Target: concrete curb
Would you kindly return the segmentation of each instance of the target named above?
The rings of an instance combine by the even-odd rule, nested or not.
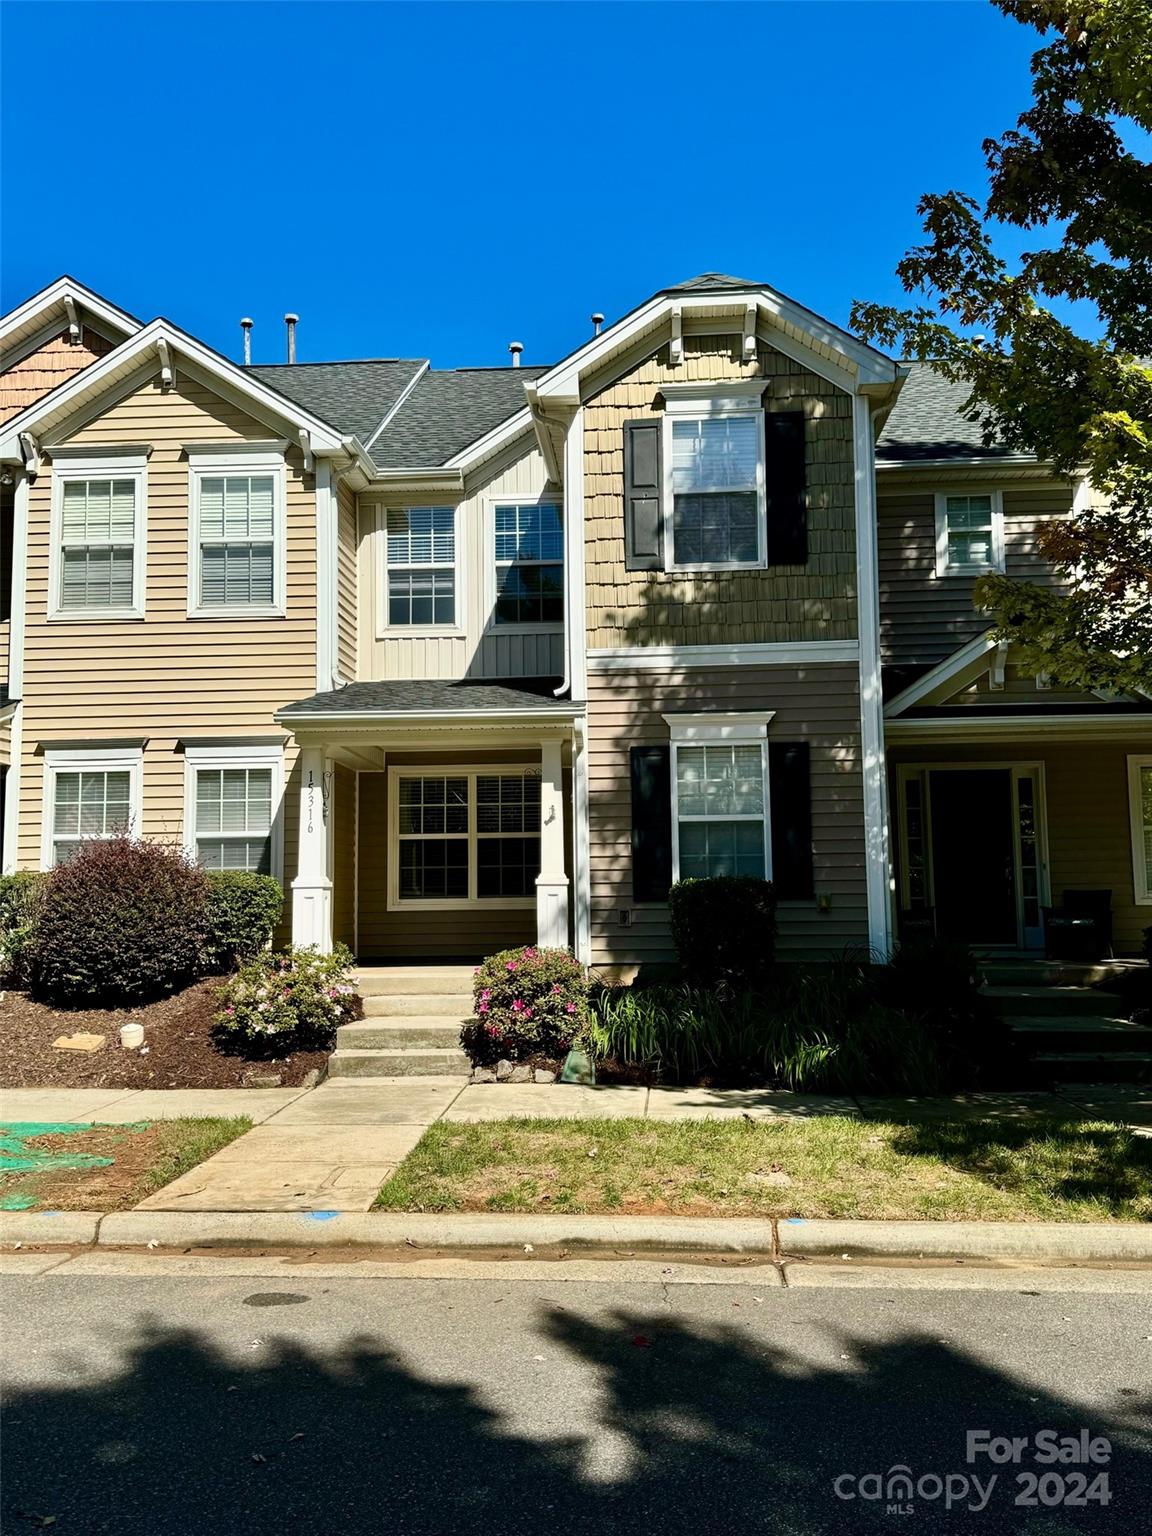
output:
[[[477,1214],[441,1215],[317,1211],[285,1213],[131,1211],[100,1216],[92,1213],[0,1213],[0,1244],[204,1248],[267,1247],[413,1246],[425,1249],[560,1249],[760,1254],[781,1261],[826,1257],[1087,1263],[1152,1263],[1152,1225],[1121,1224],[799,1221],[770,1222],[750,1219]]]

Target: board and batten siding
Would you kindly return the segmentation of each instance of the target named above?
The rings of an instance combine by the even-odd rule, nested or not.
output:
[[[541,499],[550,488],[560,502],[561,490],[550,486],[542,455],[525,439],[518,451],[502,459],[500,468],[470,480],[457,508],[458,622],[452,631],[408,635],[403,628],[388,629],[384,566],[386,508],[447,503],[449,499],[426,496],[383,500],[363,495],[360,500],[360,600],[361,620],[360,677],[375,679],[457,679],[465,676],[499,678],[560,676],[563,671],[563,628],[559,625],[539,633],[536,626],[498,628],[493,622],[494,554],[491,530],[491,503],[502,499],[532,501]]]
[[[10,420],[54,389],[112,350],[113,343],[89,328],[82,327],[80,340],[74,344],[70,342],[67,328],[11,367],[7,367],[0,361],[0,423]]]
[[[609,384],[589,400],[584,409],[587,618],[588,648],[649,644],[697,644],[787,642],[815,639],[854,639],[857,635],[854,460],[852,397],[762,342],[755,361],[744,361],[740,336],[685,337],[683,364],[671,367],[666,344],[626,375]],[[726,381],[762,377],[765,383],[764,408],[770,411],[803,410],[806,418],[808,563],[750,571],[683,574],[626,571],[624,543],[624,422],[663,414],[660,390],[665,383]]]
[[[279,707],[314,692],[316,659],[316,517],[314,477],[305,475],[299,449],[287,452],[286,618],[191,618],[187,616],[189,484],[187,442],[268,441],[270,430],[179,372],[174,388],[163,392],[157,381],[138,388],[74,434],[69,443],[94,445],[151,444],[147,473],[147,579],[143,620],[47,620],[52,472],[47,464],[30,491],[24,706],[19,866],[34,869],[40,864],[43,772],[42,742],[145,739],[141,830],[145,836],[177,839],[183,832],[184,759],[177,746],[181,739],[281,734],[272,717]],[[285,760],[286,792],[283,814],[286,880],[294,874],[299,791],[291,746]]]
[[[664,714],[678,712],[776,711],[769,728],[769,741],[807,741],[810,746],[815,897],[809,900],[782,901],[778,910],[778,953],[785,959],[825,957],[868,942],[858,676],[855,666],[819,663],[808,666],[702,668],[668,675],[639,672],[591,673],[587,728],[592,964],[600,969],[629,971],[642,964],[663,964],[675,959],[667,904],[632,901],[630,747],[670,741]],[[630,926],[621,926],[621,910],[630,914]],[[817,910],[820,897],[828,898],[828,911]]]
[[[358,676],[359,640],[358,547],[358,520],[356,496],[346,484],[340,483],[337,489],[337,666],[342,679],[353,682]]]
[[[1152,906],[1135,902],[1127,768],[1127,756],[1152,754],[1152,724],[1142,732],[1134,725],[1132,739],[1069,743],[1020,740],[999,744],[919,746],[903,744],[890,752],[890,783],[895,794],[897,764],[1017,763],[1040,762],[1044,767],[1050,882],[1053,901],[1059,904],[1064,889],[1112,890],[1114,946],[1118,954],[1140,954],[1143,930],[1152,924]]]
[[[535,907],[501,908],[497,901],[489,906],[450,910],[411,908],[389,911],[387,904],[389,847],[388,838],[388,772],[361,771],[359,775],[358,872],[358,954],[361,959],[447,958],[478,959],[502,949],[536,941],[537,919]],[[540,767],[540,751],[499,751],[388,753],[388,768],[455,765],[464,768]],[[571,791],[570,768],[564,764],[564,802],[566,810],[565,867],[571,879],[572,830],[570,821]]]
[[[986,490],[997,485],[994,469],[986,476],[931,485],[921,480],[914,486],[894,476],[878,475],[878,543],[882,660],[891,665],[934,665],[988,628],[991,619],[972,605],[975,577],[963,574],[936,576],[935,491]],[[1073,494],[1067,481],[999,481],[1003,496],[1006,575],[1047,585],[1056,581],[1051,567],[1035,546],[1037,522],[1069,511]]]

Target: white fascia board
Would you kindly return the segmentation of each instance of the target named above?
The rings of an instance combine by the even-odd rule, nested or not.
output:
[[[566,707],[554,707],[538,711],[507,710],[449,711],[419,711],[415,710],[342,712],[320,711],[310,714],[279,711],[272,718],[289,729],[298,728],[313,731],[320,729],[335,731],[380,726],[400,727],[408,724],[469,727],[486,725],[496,721],[512,725],[539,726],[566,726],[584,713],[584,705],[573,705]]]
[[[10,338],[27,333],[30,327],[38,330],[56,308],[65,313],[65,299],[71,299],[81,308],[115,331],[127,336],[139,331],[142,323],[67,276],[58,279],[0,318],[0,350],[7,349]],[[6,365],[11,366],[10,360],[5,358]]]
[[[221,392],[242,398],[263,413],[308,429],[315,452],[335,452],[343,448],[343,440],[332,428],[161,318],[149,323],[102,359],[90,365],[5,424],[0,439],[0,459],[19,459],[19,433],[33,431],[42,422],[63,419],[91,395],[99,392],[109,377],[135,360],[154,355],[158,373],[161,365],[156,343],[163,341],[206,379],[221,386]]]
[[[395,469],[374,469],[366,490],[368,495],[379,495],[403,493],[422,494],[444,493],[450,495],[462,494],[464,483],[463,472],[455,469],[449,470],[443,467],[423,468],[412,467]]]
[[[999,455],[981,455],[955,456],[946,458],[930,459],[926,458],[894,461],[877,457],[875,463],[876,473],[888,473],[911,474],[915,472],[934,474],[953,469],[978,469],[984,471],[991,471],[997,468],[1020,470],[1047,471],[1047,462],[1027,454]]]
[[[885,734],[890,743],[923,742],[996,742],[1011,737],[1046,737],[1052,739],[1089,741],[1119,737],[1152,743],[1152,716],[1126,715],[1037,715],[1014,714],[1002,716],[981,715],[970,719],[956,716],[893,720],[886,724]]]
[[[445,468],[458,468],[465,473],[491,456],[516,438],[533,430],[534,420],[531,406],[527,405],[456,455],[446,461]]]
[[[884,710],[885,719],[890,721],[900,717],[908,709],[920,703],[940,687],[956,679],[970,666],[985,656],[996,644],[989,628],[932,668],[890,700]]]

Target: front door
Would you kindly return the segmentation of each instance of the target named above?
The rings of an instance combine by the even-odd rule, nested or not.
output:
[[[930,771],[931,847],[936,928],[939,936],[974,945],[1014,945],[1018,940],[1018,918],[1012,769],[1004,767]]]

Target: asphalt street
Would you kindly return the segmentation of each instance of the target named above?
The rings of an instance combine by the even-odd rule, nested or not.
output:
[[[53,1535],[312,1536],[631,1531],[661,1533],[891,1531],[1106,1533],[1147,1530],[1152,1493],[1152,1291],[1022,1271],[999,1275],[995,1289],[949,1289],[929,1276],[824,1283],[818,1270],[790,1289],[748,1274],[693,1276],[692,1269],[590,1265],[447,1266],[442,1277],[355,1278],[336,1265],[207,1263],[186,1275],[140,1258],[89,1273],[36,1273],[0,1278],[6,1407],[2,1441],[4,1532],[51,1530]]]

